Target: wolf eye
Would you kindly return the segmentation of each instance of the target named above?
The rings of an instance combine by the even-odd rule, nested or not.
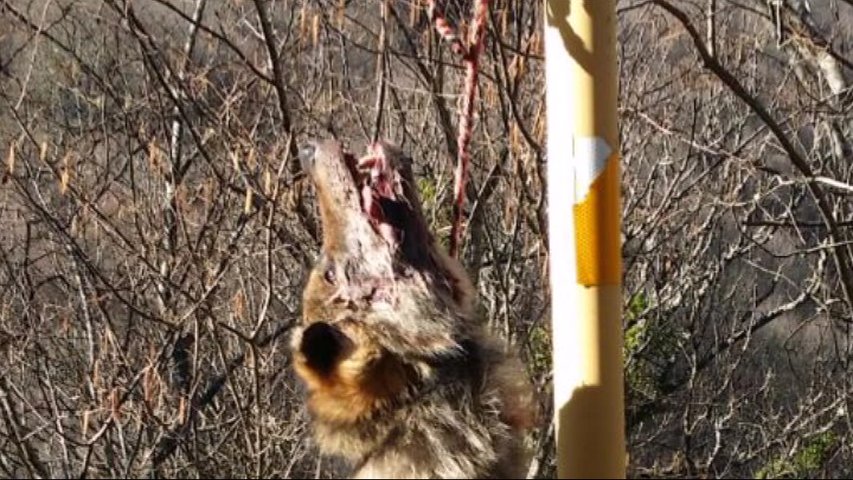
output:
[[[323,275],[325,281],[331,284],[334,284],[336,280],[336,275],[334,266],[333,265],[327,267]]]

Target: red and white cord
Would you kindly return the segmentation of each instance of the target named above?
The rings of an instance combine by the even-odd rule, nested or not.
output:
[[[465,186],[467,182],[470,159],[469,147],[473,131],[474,109],[478,86],[479,56],[483,49],[488,0],[475,0],[473,16],[466,47],[447,19],[436,0],[429,0],[429,15],[437,31],[445,41],[449,42],[454,53],[461,55],[466,71],[463,87],[464,91],[461,107],[457,141],[458,145],[457,164],[455,171],[453,218],[449,248],[449,254],[453,257],[457,257],[461,240],[465,194]]]

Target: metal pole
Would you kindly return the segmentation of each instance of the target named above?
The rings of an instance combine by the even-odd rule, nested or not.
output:
[[[625,478],[626,469],[621,302],[620,174],[617,117],[616,17],[614,0],[545,0],[545,33],[549,222],[554,357],[554,389],[558,477],[563,478]]]

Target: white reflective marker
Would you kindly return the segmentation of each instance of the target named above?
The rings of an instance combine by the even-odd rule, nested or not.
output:
[[[602,173],[613,150],[604,138],[596,136],[592,137],[573,137],[572,148],[572,164],[574,172],[575,194],[574,200],[576,204],[585,200],[593,183]]]

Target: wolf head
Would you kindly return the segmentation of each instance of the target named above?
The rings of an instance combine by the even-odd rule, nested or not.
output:
[[[396,147],[383,143],[371,146],[368,155],[359,159],[344,152],[337,141],[313,141],[300,149],[300,160],[313,181],[323,225],[321,256],[310,273],[304,292],[302,322],[291,337],[295,369],[309,389],[309,407],[315,415],[337,422],[355,422],[397,400],[410,389],[429,379],[441,359],[466,354],[466,341],[472,333],[473,288],[461,265],[443,252],[427,226],[413,179],[411,160]]]

